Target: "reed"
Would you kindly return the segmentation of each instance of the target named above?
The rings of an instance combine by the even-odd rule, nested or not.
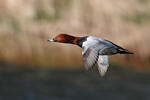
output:
[[[61,32],[79,36],[91,35],[101,37],[112,41],[136,53],[132,56],[130,56],[130,63],[136,66],[141,62],[141,64],[145,64],[149,66],[150,54],[150,47],[148,44],[150,41],[150,28],[150,15],[149,11],[150,7],[150,0],[31,0],[27,2],[26,0],[15,0],[15,2],[10,0],[1,0],[0,3],[0,60],[8,63],[27,64],[31,65],[58,66],[73,66],[82,64],[81,55],[81,49],[75,46],[53,43],[48,43],[46,39],[52,38]],[[126,60],[127,56],[123,56],[120,58]]]

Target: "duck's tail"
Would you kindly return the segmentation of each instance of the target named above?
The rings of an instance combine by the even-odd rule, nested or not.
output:
[[[118,51],[118,53],[123,54],[134,54],[134,53],[122,48],[119,48]]]

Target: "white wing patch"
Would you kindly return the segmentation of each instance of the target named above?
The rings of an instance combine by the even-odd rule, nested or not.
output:
[[[109,64],[108,56],[106,55],[99,55],[98,62],[97,60],[98,68],[99,72],[101,76],[104,76],[108,68]]]

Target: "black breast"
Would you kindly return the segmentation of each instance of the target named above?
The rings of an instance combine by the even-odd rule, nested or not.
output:
[[[79,37],[81,38],[77,41],[77,45],[81,47],[82,48],[83,41],[84,43],[86,41],[88,36],[84,36],[86,37]]]

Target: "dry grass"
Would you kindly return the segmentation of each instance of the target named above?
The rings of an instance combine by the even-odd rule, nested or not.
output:
[[[108,39],[136,53],[135,55],[130,57],[129,61],[134,65],[145,64],[149,64],[150,54],[150,48],[148,44],[150,36],[150,15],[149,11],[150,7],[150,3],[149,0],[27,0],[14,0],[16,1],[8,0],[0,0],[0,57],[1,61],[13,63],[37,65],[52,65],[57,66],[64,65],[70,66],[77,65],[81,65],[82,62],[79,48],[75,46],[61,44],[51,43],[47,43],[47,39],[51,38],[62,32],[78,36],[92,35]],[[121,56],[122,59],[128,59],[128,56]]]

